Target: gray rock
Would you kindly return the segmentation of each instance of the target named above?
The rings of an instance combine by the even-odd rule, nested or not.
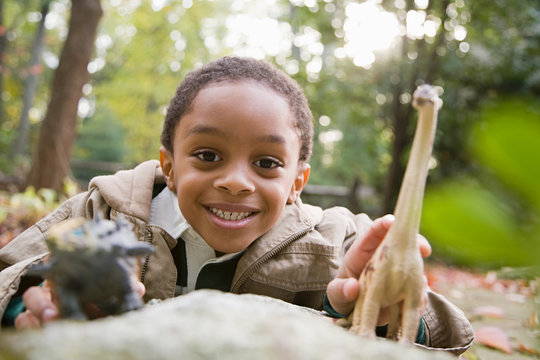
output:
[[[3,331],[0,337],[0,359],[101,359],[232,359],[236,360],[245,359],[311,360],[322,359],[395,359],[436,360],[453,359],[450,355],[429,351],[411,346],[406,347],[387,340],[368,340],[354,335],[336,325],[329,319],[313,311],[270,298],[253,295],[237,295],[206,290],[201,290],[176,298],[149,305],[140,310],[88,322],[79,322],[68,320],[57,321],[40,330],[20,331]]]

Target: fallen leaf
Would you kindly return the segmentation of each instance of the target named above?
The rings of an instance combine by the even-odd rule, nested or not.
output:
[[[540,327],[539,318],[537,312],[533,312],[526,323],[524,325],[529,328],[535,329]]]
[[[513,294],[509,293],[511,294],[506,294],[506,300],[513,302],[520,303],[526,303],[527,298],[526,297],[525,295],[519,294]]]
[[[480,306],[475,308],[474,310],[474,314],[478,316],[500,319],[504,317],[504,311],[501,307],[486,305],[488,306]]]
[[[486,285],[493,285],[495,284],[497,280],[497,276],[496,272],[492,271],[490,271],[486,273],[484,280]]]
[[[428,284],[429,287],[432,288],[436,287],[437,282],[439,277],[431,272],[426,272],[426,276]]]
[[[509,339],[505,331],[498,327],[492,326],[485,326],[475,330],[476,341],[481,344],[486,346],[500,350],[509,354],[512,354],[512,349],[510,344]]]
[[[521,343],[518,343],[516,350],[521,353],[524,353],[530,355],[538,356],[539,354],[539,353],[536,349],[528,347]]]

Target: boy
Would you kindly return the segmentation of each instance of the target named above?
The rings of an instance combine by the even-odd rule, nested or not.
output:
[[[0,251],[0,310],[5,310],[11,297],[17,298],[28,286],[29,279],[23,275],[30,264],[39,260],[47,253],[42,237],[50,225],[74,216],[92,217],[99,213],[114,219],[120,212],[132,223],[136,237],[155,246],[155,253],[144,261],[140,275],[141,289],[145,299],[174,297],[199,288],[210,288],[237,293],[252,293],[270,296],[300,305],[320,309],[324,306],[331,313],[348,314],[359,291],[356,278],[391,224],[391,217],[384,217],[373,222],[365,215],[354,215],[344,208],[322,209],[301,203],[299,196],[308,179],[313,132],[309,107],[301,90],[292,79],[266,62],[240,58],[226,57],[211,63],[188,75],[180,85],[168,108],[161,139],[160,160],[143,163],[132,170],[93,179],[88,192],[75,196],[21,235]],[[429,347],[444,348],[458,353],[464,351],[472,341],[471,327],[461,312],[437,295],[427,292],[429,300],[419,331],[419,342]],[[24,292],[23,299],[27,309],[16,317],[15,324],[17,328],[36,327],[57,317],[57,311],[51,299],[49,283],[40,287],[32,287]],[[431,251],[425,239],[421,239],[424,256]],[[385,314],[381,311],[380,324],[385,325]]]

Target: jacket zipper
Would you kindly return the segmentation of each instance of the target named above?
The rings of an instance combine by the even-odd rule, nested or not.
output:
[[[147,272],[148,268],[149,259],[151,254],[147,254],[143,263],[140,276],[141,282],[144,282],[145,276]],[[145,243],[149,243],[151,246],[153,241],[153,236],[152,231],[151,231],[147,228],[145,228],[146,235],[144,241]]]
[[[290,237],[271,250],[251,265],[248,268],[231,288],[230,293],[237,293],[239,289],[248,279],[250,275],[264,263],[270,259],[282,250],[293,242],[297,240],[308,233],[312,228],[308,228],[298,233],[294,234]]]

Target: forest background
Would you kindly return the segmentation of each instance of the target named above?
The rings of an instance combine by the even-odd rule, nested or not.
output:
[[[433,244],[436,261],[488,270],[512,267],[529,279],[537,274],[540,261],[540,57],[540,6],[536,0],[251,0],[0,0],[0,187],[0,237],[5,243],[20,231],[73,193],[81,191],[92,176],[110,173],[158,156],[160,129],[169,100],[185,73],[225,54],[268,59],[296,79],[304,89],[314,115],[315,138],[311,177],[303,201],[324,206],[340,205],[375,216],[393,211],[417,117],[410,104],[413,91],[421,82],[436,85],[444,104],[440,114],[424,206],[421,231]]]
[[[269,59],[296,79],[304,89],[314,115],[316,133],[310,185],[304,194],[305,201],[327,206],[338,204],[376,216],[393,210],[417,116],[410,106],[411,95],[417,85],[424,82],[436,85],[445,104],[440,114],[423,218],[423,231],[440,251],[458,263],[493,266],[535,264],[540,252],[540,191],[536,190],[540,172],[539,140],[540,130],[540,11],[537,1],[395,0],[390,1],[240,0],[205,1],[141,0],[79,0],[72,2],[65,0],[0,1],[0,169],[3,184],[11,184],[11,190],[21,191],[29,184],[62,192],[66,176],[73,176],[83,185],[94,175],[109,173],[157,157],[162,120],[170,98],[186,72],[220,56],[231,54]]]

